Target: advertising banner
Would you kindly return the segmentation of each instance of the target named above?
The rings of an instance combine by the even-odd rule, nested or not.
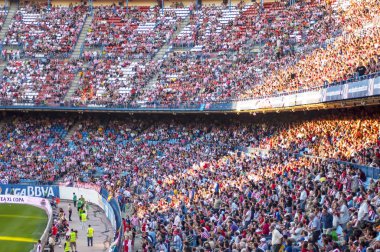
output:
[[[270,99],[270,103],[269,103],[270,105],[262,108],[279,108],[284,107],[284,97],[280,97],[282,96],[278,97],[274,97]]]
[[[101,189],[101,187],[100,186],[93,183],[76,182],[75,182],[73,186],[74,187],[82,188],[87,189],[92,189],[98,192],[99,193]]]
[[[4,203],[21,204],[26,204],[41,207],[45,208],[50,211],[47,212],[50,213],[51,213],[51,209],[48,204],[46,199],[44,199],[33,197],[24,196],[6,195],[1,195],[0,198],[0,203]]]
[[[0,195],[14,195],[21,196],[42,197],[46,197],[50,198],[54,196],[55,197],[60,197],[59,191],[59,187],[57,186],[31,186],[27,185],[9,184],[0,184]]]
[[[373,95],[380,95],[380,77],[374,79],[373,91]]]
[[[257,100],[255,100],[251,99],[253,100],[237,101],[235,106],[234,106],[236,110],[243,110],[256,109]]]
[[[369,85],[369,81],[368,80],[364,80],[362,81],[351,83],[348,84],[348,90],[347,97],[348,99],[355,98],[363,97],[368,96]]]
[[[321,91],[309,91],[311,92],[298,93],[296,96],[296,105],[302,105],[318,103],[322,101],[322,98]]]
[[[117,228],[117,219],[116,217],[113,209],[109,202],[107,202],[107,200],[103,198],[101,198],[102,203],[101,206],[105,213],[107,217],[110,221],[112,226],[116,231]],[[119,213],[118,218],[120,215]]]
[[[297,105],[296,104],[296,95],[286,95],[288,96],[284,96],[283,102],[283,106],[285,107],[289,107]]]
[[[272,102],[271,98],[264,98],[259,100],[258,99],[257,106],[256,104],[257,108],[270,108],[274,106],[272,106]]]
[[[341,85],[337,86],[329,87],[326,89],[325,101],[330,101],[341,100],[343,97],[343,86]]]
[[[6,179],[0,179],[0,184],[8,184],[8,179],[4,178]]]

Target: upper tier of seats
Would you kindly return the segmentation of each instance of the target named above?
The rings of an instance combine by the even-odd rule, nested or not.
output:
[[[162,104],[195,103],[267,96],[318,88],[336,82],[355,78],[358,74],[358,67],[363,70],[360,74],[374,73],[380,71],[380,61],[378,49],[380,42],[380,31],[378,14],[380,7],[375,0],[364,0],[353,3],[345,1],[328,3],[306,2],[297,2],[290,6],[280,3],[269,5],[264,8],[255,3],[232,6],[207,6],[197,9],[193,7],[185,8],[131,7],[127,9],[114,6],[96,7],[92,10],[94,16],[87,30],[82,31],[83,44],[81,57],[82,71],[74,71],[73,76],[67,78],[59,96],[48,101],[62,102],[77,72],[83,74],[74,81],[77,86],[69,101],[79,104],[97,103],[110,104]],[[17,12],[4,41],[3,56],[14,61],[24,57],[53,57],[69,56],[77,42],[81,30],[90,10],[83,6],[47,9],[23,8]],[[4,96],[11,99],[45,97],[40,89],[42,76],[48,75],[44,67],[35,79],[28,84],[35,96],[18,93],[20,82],[14,87],[9,80],[3,80],[4,89],[15,94]],[[49,89],[58,84],[48,82]],[[9,69],[5,68],[3,76],[7,76]],[[9,66],[13,67],[13,61],[9,61]],[[66,65],[75,61],[66,61]],[[70,69],[77,69],[74,64]]]

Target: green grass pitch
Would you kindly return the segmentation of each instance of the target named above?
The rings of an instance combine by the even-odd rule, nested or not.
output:
[[[33,206],[20,204],[0,204],[0,252],[28,252],[32,249],[34,245],[42,235],[47,225],[48,217],[44,210]]]

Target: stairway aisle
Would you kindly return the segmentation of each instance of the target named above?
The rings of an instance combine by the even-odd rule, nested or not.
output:
[[[77,42],[72,53],[71,58],[79,58],[81,53],[81,49],[83,45],[84,46],[85,39],[88,31],[89,30],[93,20],[93,15],[88,15],[83,26],[82,30],[80,34]]]
[[[64,102],[66,102],[70,101],[71,97],[73,96],[75,92],[78,88],[80,83],[81,73],[84,73],[88,66],[88,62],[85,62],[82,67],[82,70],[77,73],[73,81],[72,82],[70,87],[66,94],[65,99],[64,97]]]
[[[8,33],[9,27],[12,21],[14,16],[16,13],[18,9],[18,3],[12,2],[10,4],[8,13],[1,30],[0,33],[0,40],[2,43],[4,39],[7,33]]]

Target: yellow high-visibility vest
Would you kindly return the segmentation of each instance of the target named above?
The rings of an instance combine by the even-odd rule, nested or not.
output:
[[[91,227],[89,227],[87,231],[87,237],[92,238],[94,234],[94,229]]]
[[[66,241],[64,247],[64,252],[69,252],[70,250],[70,242],[68,241]]]
[[[70,235],[70,242],[76,242],[76,233],[75,232],[71,232]]]
[[[86,213],[82,213],[81,216],[81,220],[82,222],[86,222],[87,220],[87,214]]]

